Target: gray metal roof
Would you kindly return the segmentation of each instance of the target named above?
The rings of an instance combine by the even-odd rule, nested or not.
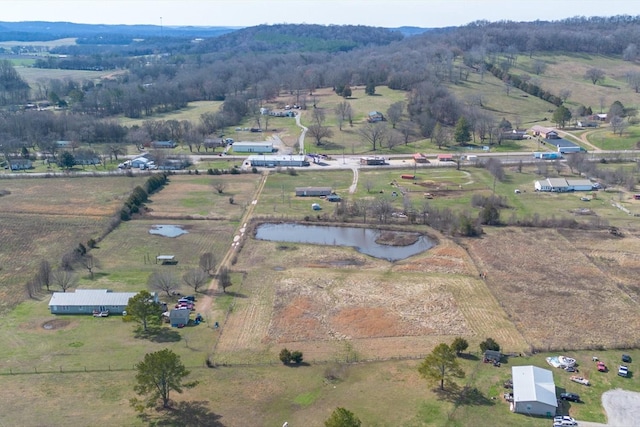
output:
[[[552,371],[529,365],[527,366],[516,366],[512,367],[512,375],[514,395],[514,402],[528,402],[535,401],[557,407],[557,401]]]
[[[138,292],[114,292],[104,289],[97,290],[89,289],[76,289],[76,292],[54,292],[50,301],[49,306],[126,306],[130,298],[136,295]]]

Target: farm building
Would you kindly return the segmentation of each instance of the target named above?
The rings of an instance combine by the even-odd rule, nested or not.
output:
[[[381,112],[375,111],[373,111],[368,114],[367,121],[371,123],[379,122],[384,121],[384,116]]]
[[[566,179],[567,183],[571,190],[569,191],[592,191],[594,188],[593,184],[590,180],[586,179]]]
[[[583,191],[591,191],[594,189],[593,184],[590,180],[584,179],[576,179],[554,178],[548,178],[544,180],[536,181],[534,185],[536,191],[547,192],[560,192]]]
[[[483,358],[484,362],[501,362],[502,357],[502,353],[499,351],[490,350],[486,350],[483,355]]]
[[[427,158],[424,154],[418,153],[417,153],[413,155],[413,160],[414,158],[415,163],[429,163],[428,159]]]
[[[272,155],[268,156],[262,155],[251,155],[246,160],[252,167],[296,167],[309,166],[310,164],[305,155]]]
[[[169,322],[172,327],[186,326],[188,324],[191,310],[187,309],[172,309],[169,313]]]
[[[95,311],[103,312],[108,310],[110,314],[122,314],[126,307],[130,298],[136,295],[136,292],[114,292],[104,289],[76,289],[76,292],[54,292],[49,303],[49,309],[52,314],[91,314]],[[158,295],[154,293],[154,300],[158,302]]]
[[[268,142],[236,142],[233,146],[233,153],[271,153],[274,151],[273,142]]]
[[[167,140],[169,141],[154,141],[150,143],[150,147],[155,148],[174,148],[177,146],[175,142],[171,140]]]
[[[332,187],[295,187],[295,196],[308,197],[327,196],[332,194]]]
[[[556,389],[553,378],[553,373],[549,370],[529,365],[530,366],[512,366],[513,397],[512,408],[513,412],[531,415],[537,415],[550,417],[555,415],[557,406]]]
[[[360,158],[360,164],[363,165],[385,165],[386,163],[385,159],[382,157],[375,156],[373,157],[364,157]]]
[[[557,131],[551,128],[547,128],[542,126],[536,125],[531,128],[532,133],[536,136],[541,136],[546,139],[555,139],[559,138]]]
[[[31,160],[27,159],[9,159],[8,161],[10,170],[14,171],[19,170],[25,170],[33,168]]]

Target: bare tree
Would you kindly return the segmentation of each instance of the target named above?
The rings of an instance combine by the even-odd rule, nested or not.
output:
[[[561,89],[559,92],[559,96],[562,101],[565,102],[566,102],[571,95],[572,94],[571,90],[567,89]]]
[[[381,122],[377,122],[375,123],[367,123],[358,131],[361,137],[372,145],[374,152],[378,147],[384,140],[386,136],[387,132],[387,125]]]
[[[308,133],[313,137],[316,142],[316,145],[319,146],[322,144],[322,139],[331,137],[333,134],[332,130],[327,126],[324,125],[325,119],[325,115],[323,109],[314,109],[312,113],[312,124],[308,128]]]
[[[213,187],[217,192],[219,194],[223,194],[225,189],[226,189],[226,183],[223,181],[216,181],[212,184],[213,186]]]
[[[343,101],[336,105],[335,109],[335,113],[338,123],[340,132],[342,130],[342,126],[345,121],[350,121],[353,113],[351,105],[348,101]]]
[[[591,81],[595,86],[599,81],[604,80],[605,74],[605,73],[602,69],[596,68],[589,68],[585,73],[585,78]]]
[[[219,272],[218,279],[220,287],[224,290],[222,291],[226,293],[226,288],[232,285],[231,277],[230,276],[229,271],[226,267],[222,267]]]
[[[634,71],[629,71],[626,76],[629,86],[633,89],[635,93],[640,93],[640,72]]]
[[[628,124],[622,117],[618,116],[614,116],[610,118],[610,123],[613,133],[622,136],[623,133],[628,126]]]
[[[60,269],[53,272],[52,277],[53,283],[60,287],[63,292],[66,292],[66,290],[74,286],[77,281],[76,275],[72,272],[64,269]]]
[[[537,60],[533,62],[533,70],[536,75],[538,75],[543,74],[546,69],[547,65],[544,61],[540,60]]]
[[[182,278],[185,284],[194,289],[195,292],[198,292],[201,286],[202,286],[208,281],[209,275],[203,269],[199,268],[195,268],[188,271],[184,274]]]
[[[377,216],[379,221],[382,223],[386,223],[390,217],[393,211],[393,205],[387,200],[383,198],[379,198],[374,201],[372,205],[372,209],[373,213]]]
[[[169,297],[171,293],[176,287],[178,282],[176,278],[172,272],[164,270],[166,271],[157,271],[151,274],[148,280],[148,284],[151,290],[165,291]]]
[[[397,124],[402,118],[405,106],[405,102],[399,101],[390,105],[387,111],[387,120],[392,124],[392,128],[395,129]]]
[[[94,270],[100,268],[100,263],[98,259],[91,254],[85,254],[85,255],[78,257],[78,263],[89,272],[92,281],[94,277]]]
[[[204,253],[200,256],[199,263],[200,268],[208,274],[211,275],[213,270],[215,269],[216,261],[215,257],[213,253],[207,252],[208,253]]]
[[[50,291],[50,287],[52,283],[53,277],[52,279],[53,271],[50,264],[47,260],[41,260],[35,279],[36,283],[41,287],[39,288],[45,287],[48,292]]]

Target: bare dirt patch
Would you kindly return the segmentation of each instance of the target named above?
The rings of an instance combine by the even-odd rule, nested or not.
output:
[[[66,319],[53,319],[42,323],[42,328],[46,330],[57,330],[66,328],[71,325],[71,321]]]
[[[273,316],[268,335],[270,341],[283,342],[332,339],[353,339],[378,337],[430,335],[436,332],[451,335],[468,333],[468,326],[451,293],[442,284],[416,283],[407,278],[397,277],[392,280],[374,276],[353,274],[345,277],[329,272],[313,277],[300,277],[294,274],[281,281],[276,290]]]

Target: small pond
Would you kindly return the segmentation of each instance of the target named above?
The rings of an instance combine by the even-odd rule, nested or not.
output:
[[[321,226],[289,223],[281,224],[263,224],[257,227],[256,238],[262,240],[340,246],[354,247],[357,251],[370,256],[391,261],[398,261],[428,250],[434,246],[435,242],[423,235],[416,236],[415,243],[402,246],[396,246],[377,243],[383,230],[351,227]],[[398,232],[398,234],[414,235],[414,233],[406,233]]]
[[[185,230],[180,226],[176,225],[153,225],[149,232],[151,234],[160,235],[166,237],[177,237],[183,234],[187,234],[189,232]]]

